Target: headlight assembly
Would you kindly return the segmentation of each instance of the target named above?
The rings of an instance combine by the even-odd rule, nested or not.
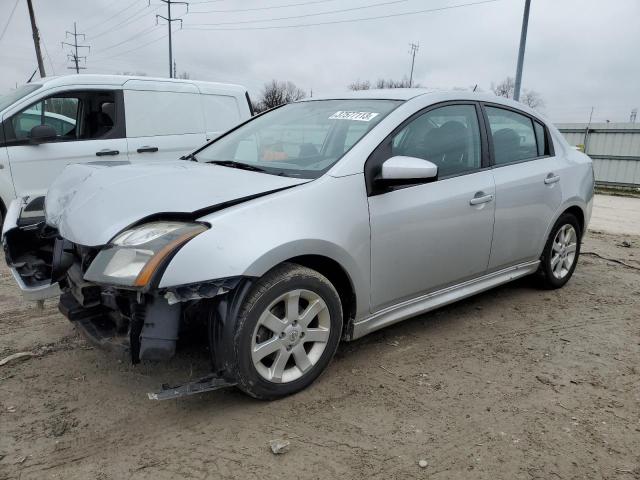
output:
[[[207,226],[197,223],[175,222],[162,222],[158,221],[141,225],[125,231],[119,234],[103,249],[99,253],[93,261],[84,276],[87,281],[134,287],[146,287],[157,270],[165,259],[187,241],[206,230]]]

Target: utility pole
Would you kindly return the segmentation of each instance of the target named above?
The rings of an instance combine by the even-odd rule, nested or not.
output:
[[[85,35],[77,33],[76,21],[74,23],[74,31],[72,32],[66,31],[66,38],[70,35],[74,37],[73,43],[61,42],[63,47],[67,45],[74,48],[74,52],[66,56],[74,62],[74,66],[68,67],[68,69],[76,70],[78,74],[80,69],[86,69],[86,67],[79,66],[79,59],[81,58],[86,60],[86,56],[78,56],[78,48],[86,48],[90,50],[90,46],[86,45],[78,45],[78,37],[82,37],[83,42],[86,39]]]
[[[172,22],[179,21],[182,28],[182,18],[172,18],[171,13],[171,5],[178,4],[186,5],[187,12],[188,14],[188,9],[189,3],[184,1],[164,0],[159,0],[167,4],[167,17],[157,14],[156,17],[156,25],[159,17],[167,21],[168,27],[169,51],[169,77],[174,79],[174,70],[172,48]]]
[[[514,94],[514,100],[519,101],[520,95],[522,75],[523,66],[527,33],[530,5],[530,0],[525,0],[525,4],[523,18],[517,65]]]
[[[417,52],[419,49],[419,44],[415,43],[411,43],[410,45],[410,49],[409,53],[412,57],[410,76],[409,82],[409,86],[411,89],[412,85],[412,81],[414,69],[415,56]]]
[[[35,19],[35,16],[32,4],[32,0],[27,0],[27,2],[30,18],[35,49],[40,77],[43,78],[46,76],[40,46],[40,40],[38,30]]]

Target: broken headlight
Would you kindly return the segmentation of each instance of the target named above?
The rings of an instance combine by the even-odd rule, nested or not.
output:
[[[186,242],[207,229],[206,225],[195,223],[161,221],[144,224],[127,230],[119,234],[103,249],[99,253],[89,267],[84,277],[87,281],[135,287],[143,287],[147,286],[164,260]]]

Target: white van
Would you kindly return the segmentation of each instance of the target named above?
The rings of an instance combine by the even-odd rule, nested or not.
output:
[[[235,85],[195,81],[109,75],[69,75],[58,77],[50,77],[23,86],[0,98],[0,225],[11,200],[17,197],[43,195],[52,181],[68,164],[100,161],[118,164],[177,159],[251,116],[252,110],[246,88]]]

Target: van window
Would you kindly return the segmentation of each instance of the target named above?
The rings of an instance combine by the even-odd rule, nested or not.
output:
[[[494,154],[494,162],[498,165],[536,158],[538,155],[538,148],[534,131],[532,121],[529,117],[509,110],[492,107],[486,107],[486,110],[493,140]]]
[[[125,108],[127,137],[138,137],[205,133],[202,109],[199,94],[178,92],[131,90],[125,90]]]
[[[56,131],[56,141],[84,140],[104,138],[114,131],[116,121],[115,114],[115,97],[114,92],[104,91],[61,94],[40,100],[17,113],[4,122],[5,138],[7,143],[20,143],[28,140],[32,128],[38,125],[49,125]]]
[[[231,96],[215,95],[204,94],[200,96],[202,102],[202,106],[204,110],[205,124],[205,130],[208,132],[222,132],[226,131],[240,122],[240,114],[236,98]]]

